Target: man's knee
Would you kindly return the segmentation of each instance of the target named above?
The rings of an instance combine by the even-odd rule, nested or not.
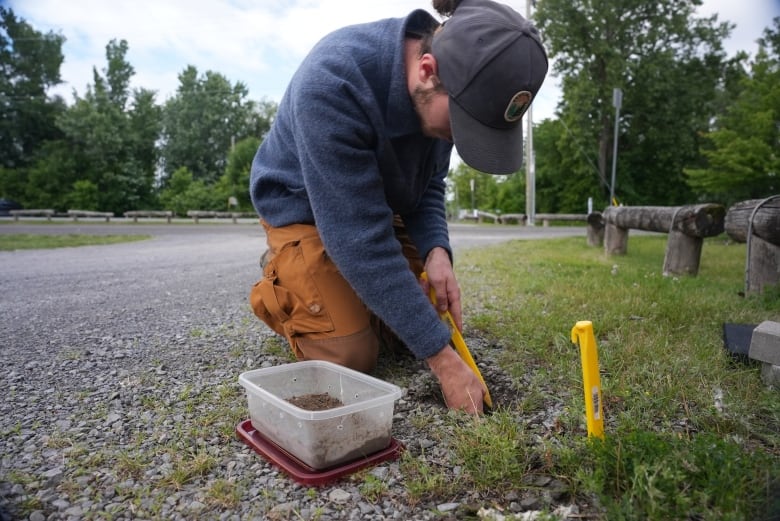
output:
[[[296,355],[304,360],[324,360],[333,362],[346,367],[366,373],[372,372],[376,366],[379,349],[379,342],[371,327],[368,327],[350,335],[337,337],[315,338],[308,336],[299,336],[294,338],[296,345]]]

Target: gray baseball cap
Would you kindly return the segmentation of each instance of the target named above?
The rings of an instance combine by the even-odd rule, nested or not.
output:
[[[463,0],[434,37],[432,45],[433,56],[437,59],[439,76],[450,97],[449,110],[454,143],[460,157],[472,168],[492,174],[510,174],[520,169],[523,162],[523,142],[522,117],[535,97],[545,78],[548,68],[548,60],[537,30],[528,20],[509,7],[489,0]]]

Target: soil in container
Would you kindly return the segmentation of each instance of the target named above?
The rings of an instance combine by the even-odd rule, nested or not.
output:
[[[310,411],[318,411],[330,409],[342,406],[344,404],[338,399],[333,397],[326,393],[314,393],[305,395],[295,396],[287,399],[288,402],[302,409]]]

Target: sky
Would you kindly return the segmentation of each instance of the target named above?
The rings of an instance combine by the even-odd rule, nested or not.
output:
[[[62,48],[65,59],[60,70],[63,83],[51,91],[71,102],[74,90],[80,96],[84,95],[87,85],[93,83],[93,67],[101,71],[106,67],[105,48],[111,39],[127,40],[129,48],[126,58],[136,71],[130,87],[155,90],[160,104],[174,94],[178,84],[178,75],[189,65],[195,66],[201,75],[209,70],[220,73],[232,83],[241,82],[247,86],[250,99],[279,101],[289,80],[305,54],[322,36],[341,26],[389,17],[403,16],[420,7],[434,13],[428,0],[60,0],[0,0],[0,5],[6,5],[38,31],[62,34],[67,39]],[[743,50],[754,54],[757,40],[774,17],[780,16],[780,0],[704,0],[698,12],[700,16],[719,15],[719,19],[737,24],[726,47],[728,54]],[[557,78],[549,75],[533,105],[533,120],[538,121],[553,116],[560,94]],[[503,0],[522,14],[526,14],[526,0]]]

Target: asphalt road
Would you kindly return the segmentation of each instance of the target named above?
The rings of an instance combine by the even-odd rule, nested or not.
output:
[[[0,224],[0,234],[19,233],[50,234],[143,234],[152,236],[149,240],[119,244],[38,250],[0,251],[0,341],[8,346],[45,349],[46,339],[52,331],[69,331],[78,337],[78,328],[91,327],[110,330],[112,334],[133,336],[152,323],[161,328],[178,323],[189,313],[227,307],[246,308],[248,293],[253,283],[261,277],[258,260],[265,248],[264,232],[258,223],[192,224],[73,223],[69,222],[48,224],[44,222]],[[451,241],[454,249],[469,248],[511,240],[581,235],[585,241],[585,229],[581,227],[528,227],[512,225],[451,224]]]
[[[209,235],[228,236],[232,235],[264,237],[264,232],[256,220],[242,219],[236,224],[226,222],[202,221],[197,226],[189,220],[181,220],[177,223],[169,224],[160,222],[138,223],[122,220],[105,223],[101,221],[79,221],[63,220],[51,223],[44,220],[33,221],[13,222],[9,219],[0,219],[0,234],[93,234],[97,235],[138,234],[157,236],[194,236]],[[551,227],[535,226],[531,227],[515,225],[481,225],[465,223],[449,223],[451,242],[454,248],[475,246],[497,243],[513,239],[524,239],[547,238],[580,235],[585,235],[585,227],[561,226]]]

